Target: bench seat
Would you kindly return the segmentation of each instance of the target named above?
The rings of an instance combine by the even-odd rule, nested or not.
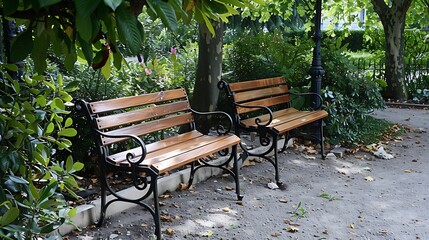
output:
[[[230,104],[230,113],[234,122],[234,126],[235,134],[240,137],[245,134],[253,132],[259,137],[260,145],[267,147],[262,153],[252,152],[252,148],[242,147],[248,156],[254,156],[263,158],[272,163],[275,169],[275,176],[277,184],[281,185],[278,167],[278,139],[285,136],[285,145],[282,149],[284,150],[289,139],[293,137],[305,137],[320,143],[322,158],[325,158],[323,136],[323,120],[329,114],[319,106],[306,106],[306,108],[300,109],[295,108],[292,101],[293,97],[306,97],[308,102],[310,102],[315,99],[321,100],[321,96],[314,93],[307,93],[301,94],[295,93],[291,93],[283,77],[272,77],[274,78],[259,79],[240,82],[228,83],[224,81],[219,82],[218,87],[224,91]],[[312,130],[308,133],[302,130],[304,127]],[[270,157],[274,154],[274,160]]]
[[[237,199],[241,200],[243,196],[240,194],[239,175],[237,148],[240,141],[239,137],[230,132],[233,125],[232,120],[228,114],[219,111],[206,113],[194,111],[190,106],[186,92],[183,88],[94,102],[87,102],[79,99],[76,103],[76,109],[83,111],[92,130],[99,154],[98,167],[101,186],[101,210],[97,225],[101,226],[103,222],[107,208],[116,201],[122,201],[136,204],[141,206],[150,212],[155,222],[155,234],[157,239],[161,239],[161,226],[157,182],[160,177],[173,170],[179,170],[186,166],[190,166],[190,178],[188,182],[188,186],[192,185],[195,172],[202,167],[216,167],[231,175],[234,179]],[[140,191],[141,195],[136,197],[124,196],[112,189],[113,182],[108,178],[109,174],[121,172],[130,176],[132,182],[130,185]],[[214,115],[218,116],[217,118],[222,124],[209,134],[203,134],[196,129],[196,119],[200,116]],[[225,160],[214,163],[206,159],[216,154],[221,157]],[[115,196],[112,200],[106,201],[107,192]],[[145,203],[149,196],[153,196],[153,204]]]

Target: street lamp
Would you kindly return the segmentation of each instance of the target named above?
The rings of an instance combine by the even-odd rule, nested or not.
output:
[[[309,74],[311,75],[311,91],[320,95],[321,93],[321,88],[322,78],[325,72],[322,66],[321,51],[321,41],[322,37],[321,28],[321,18],[322,0],[316,0],[315,11],[316,11],[315,20],[315,30],[313,38],[315,42],[315,47],[313,53],[312,65],[309,70]],[[320,106],[321,103],[319,98],[315,97],[313,100],[314,107]]]

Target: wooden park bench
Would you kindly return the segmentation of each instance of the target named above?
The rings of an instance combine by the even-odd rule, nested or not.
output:
[[[281,184],[279,176],[278,161],[278,141],[280,137],[285,137],[284,147],[280,150],[285,150],[288,139],[295,137],[305,137],[317,141],[321,146],[321,152],[322,158],[325,158],[323,135],[323,119],[329,114],[320,108],[322,100],[319,94],[311,93],[307,93],[301,94],[291,93],[283,77],[270,78],[231,83],[220,81],[218,87],[224,90],[230,103],[235,129],[236,136],[243,137],[243,133],[250,133],[258,136],[260,144],[266,148],[260,153],[250,151],[244,144],[242,138],[241,147],[248,156],[253,156],[260,157],[267,160],[272,163],[275,169],[275,177],[277,184]],[[299,110],[291,106],[292,95],[319,98],[319,106],[314,107],[309,110]],[[310,131],[304,132],[302,127],[307,127]],[[274,160],[269,156],[274,154]]]
[[[97,225],[101,225],[104,219],[106,210],[111,203],[121,201],[137,204],[150,211],[155,223],[155,235],[161,240],[160,216],[157,183],[158,178],[170,171],[180,169],[186,165],[191,167],[189,185],[191,186],[195,171],[202,167],[217,167],[229,173],[235,179],[237,199],[241,200],[237,159],[237,149],[240,139],[233,134],[229,133],[233,123],[229,115],[223,112],[200,113],[191,109],[186,93],[184,88],[153,93],[88,103],[82,100],[76,101],[76,108],[84,112],[93,131],[99,151],[99,164],[101,188],[101,212]],[[140,197],[131,200],[128,196],[122,196],[112,188],[108,177],[108,173],[121,171],[131,173],[132,185],[142,193]],[[196,116],[214,114],[223,115],[225,126],[220,125],[209,135],[202,134],[195,129]],[[207,157],[217,153],[227,158],[223,163],[211,163]],[[113,194],[116,198],[106,203],[106,192]],[[144,200],[153,195],[153,207]],[[185,125],[188,130],[183,131]],[[230,163],[234,164],[232,169]]]

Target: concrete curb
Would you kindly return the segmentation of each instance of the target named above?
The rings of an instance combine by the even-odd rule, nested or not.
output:
[[[101,207],[101,200],[98,199],[88,204],[77,206],[77,213],[75,217],[73,217],[72,221],[74,225],[64,224],[59,228],[59,232],[61,235],[65,235],[78,228],[84,228],[96,222],[99,216]],[[159,179],[158,182],[158,190],[160,194],[169,191],[171,192],[176,191],[180,183],[187,183],[190,176],[190,169],[185,169],[180,171]],[[222,169],[211,167],[202,167],[195,173],[193,182],[194,184],[205,180],[211,177],[222,173]],[[138,205],[122,202],[117,202],[113,203],[114,207],[109,207],[106,213],[106,217],[114,215]],[[142,192],[132,187],[119,191],[119,194],[130,198],[142,196]],[[214,164],[220,163],[227,160],[226,156],[210,162]],[[108,201],[114,197],[109,195],[106,200]],[[153,198],[153,196],[149,196],[149,200]]]
[[[99,216],[101,207],[101,200],[98,199],[88,204],[77,206],[77,213],[75,217],[73,217],[72,221],[74,225],[64,224],[59,228],[59,232],[61,235],[65,235],[78,228],[84,228],[96,222]],[[190,169],[185,169],[180,171],[159,179],[158,182],[158,190],[159,194],[169,191],[172,192],[176,191],[180,183],[187,183],[190,176]],[[202,167],[195,173],[193,182],[194,184],[205,180],[211,177],[222,173],[222,169],[211,167]],[[108,207],[106,214],[106,218],[119,213],[138,205],[122,202],[113,203],[114,207]],[[130,198],[142,196],[142,192],[132,187],[119,192],[120,195],[127,196]],[[267,150],[267,147],[260,147],[250,150],[255,153],[261,153]],[[211,161],[212,164],[217,164],[226,161],[227,157],[221,157],[221,158]],[[280,139],[278,142],[279,146],[284,143],[284,139]],[[109,195],[106,200],[108,201],[114,197]],[[154,196],[150,196],[148,200],[152,199]],[[250,160],[257,157],[249,157]],[[272,153],[266,156],[274,155]]]

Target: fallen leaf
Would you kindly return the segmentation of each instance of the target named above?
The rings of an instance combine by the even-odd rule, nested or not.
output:
[[[381,229],[383,230],[380,230],[380,234],[386,235],[388,232],[389,231],[385,229]]]
[[[160,201],[159,204],[159,206],[163,206],[167,205],[167,203],[162,201]]]
[[[287,219],[285,219],[284,222],[286,224],[297,227],[297,226],[301,226],[299,225],[301,224],[295,223]]]
[[[213,231],[211,230],[207,230],[207,232],[203,233],[202,236],[205,237],[211,237],[213,235]]]
[[[304,155],[304,159],[305,158],[309,160],[313,160],[317,159],[313,156]]]
[[[322,231],[322,233],[328,235],[329,234],[327,229],[326,229]]]
[[[230,208],[226,207],[221,209],[223,210],[221,211],[226,212],[230,212],[231,211]]]
[[[306,153],[307,152],[309,154],[316,154],[317,152],[317,150],[313,149],[307,149]]]
[[[243,162],[242,167],[249,166],[254,166],[257,164],[253,161],[251,161],[247,159]]]
[[[147,227],[149,225],[142,223],[144,224],[139,225],[142,227]]]
[[[369,176],[365,177],[365,180],[369,182],[371,182],[375,180],[373,177]]]
[[[291,226],[287,227],[286,231],[289,232],[294,233],[299,231],[299,228],[295,226]]]
[[[274,233],[272,234],[271,235],[271,236],[276,237],[278,237],[282,235],[278,233]]]
[[[234,188],[229,186],[227,186],[226,185],[225,190],[230,191],[234,190]]]
[[[177,189],[178,191],[182,191],[188,189],[189,184],[187,183],[180,183]]]
[[[349,226],[348,227],[352,229],[355,229],[355,226],[353,224],[349,224]]]
[[[415,172],[411,169],[408,169],[403,171],[406,173],[410,173]]]
[[[160,195],[159,198],[164,199],[170,198],[174,197],[170,194],[162,194],[164,195]]]
[[[170,236],[171,236],[175,234],[175,230],[170,228],[168,228],[163,232],[166,234]]]
[[[279,199],[279,202],[284,203],[288,203],[288,200],[284,199]]]
[[[180,205],[179,205],[175,203],[171,204],[176,208],[180,208]]]
[[[172,215],[161,215],[160,218],[161,221],[164,222],[172,222],[175,220],[170,216]]]

